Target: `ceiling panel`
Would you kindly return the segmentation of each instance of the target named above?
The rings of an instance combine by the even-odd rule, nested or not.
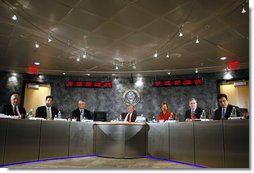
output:
[[[73,9],[63,20],[63,22],[68,24],[72,25],[81,29],[86,29],[84,30],[92,31],[97,27],[103,23],[104,21],[103,19],[97,16],[81,10],[77,9]]]
[[[244,1],[230,0],[146,0],[57,0],[53,1],[49,0],[42,1],[36,0],[11,0],[11,1],[0,1],[0,55],[6,59],[1,65],[0,70],[5,70],[11,67],[26,72],[27,66],[37,60],[41,62],[40,71],[52,74],[67,71],[71,74],[83,74],[83,71],[98,73],[147,73],[154,74],[160,71],[167,71],[167,67],[174,72],[185,73],[193,73],[193,69],[198,67],[210,71],[224,70],[225,62],[220,60],[220,56],[227,56],[229,60],[239,59],[241,68],[247,68],[249,61],[249,9],[245,14],[241,13],[243,2],[248,8],[248,2]],[[135,60],[137,68],[133,69],[128,65],[116,70],[113,62],[114,58],[122,58],[126,63]],[[75,61],[86,51],[88,56],[80,62]],[[15,11],[18,19],[14,22],[11,18]],[[35,49],[35,42],[40,43],[40,48]],[[159,55],[156,60],[153,56],[156,50]],[[198,35],[200,44],[194,43]],[[181,28],[184,36],[178,37]],[[49,34],[52,38],[52,42],[47,41]],[[168,51],[170,58],[165,57]]]
[[[128,1],[124,0],[82,0],[78,6],[80,8],[90,12],[94,14],[105,18],[109,18],[116,14],[118,12],[128,4]]]
[[[123,25],[127,27],[129,27],[135,29],[139,28],[144,25],[147,24],[152,21],[155,17],[147,12],[134,6],[130,5],[131,6],[128,6],[120,12],[119,13],[119,14],[112,19],[113,21]]]

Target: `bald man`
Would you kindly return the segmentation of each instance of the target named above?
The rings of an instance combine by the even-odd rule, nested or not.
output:
[[[92,117],[90,111],[86,109],[86,103],[84,101],[80,100],[78,103],[78,108],[72,111],[72,119],[77,119],[75,120],[80,121],[84,118],[88,119],[92,119]]]
[[[1,112],[6,115],[17,116],[19,120],[20,119],[25,119],[26,112],[25,108],[19,105],[20,99],[19,95],[17,93],[13,93],[10,98],[10,100],[11,104],[8,104],[3,106],[3,110]]]

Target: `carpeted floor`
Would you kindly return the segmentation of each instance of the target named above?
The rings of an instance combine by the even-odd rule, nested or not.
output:
[[[57,169],[141,169],[162,168],[166,169],[183,168],[198,168],[197,166],[179,163],[174,162],[166,160],[160,160],[148,158],[126,159],[120,159],[106,158],[98,157],[92,156],[94,157],[69,158],[67,159],[55,160],[51,160],[43,161],[28,163],[21,164],[17,164],[6,166],[6,168],[13,169],[32,169],[36,168]]]

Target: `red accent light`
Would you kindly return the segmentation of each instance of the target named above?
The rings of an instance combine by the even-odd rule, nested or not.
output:
[[[30,74],[38,74],[38,67],[37,67],[33,65],[29,66],[28,65],[27,73]]]
[[[161,86],[161,83],[163,82],[159,81],[154,81],[153,85],[156,86]]]
[[[173,83],[175,85],[181,85],[181,80],[174,80]]]
[[[190,80],[185,80],[181,83],[184,85],[192,85],[192,81]]]
[[[91,87],[92,86],[92,82],[85,82],[85,87]]]
[[[195,85],[201,85],[202,84],[202,80],[200,79],[195,79],[194,82]]]
[[[227,68],[230,70],[234,70],[239,69],[239,62],[237,61],[233,61],[231,62],[227,62]]]
[[[93,85],[95,87],[101,87],[102,85],[102,83],[100,82],[94,82]]]
[[[107,88],[111,88],[112,87],[111,82],[104,82],[104,87]]]
[[[76,82],[76,86],[80,87],[84,85],[83,84],[82,82]]]
[[[171,81],[167,80],[168,81],[164,81],[164,86],[171,86],[172,85]]]
[[[73,82],[68,81],[67,83],[66,81],[66,86],[70,87],[73,86]]]

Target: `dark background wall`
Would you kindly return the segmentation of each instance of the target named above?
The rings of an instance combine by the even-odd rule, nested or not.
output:
[[[131,77],[127,77],[115,79],[115,77],[93,77],[84,76],[80,77],[72,76],[46,76],[41,79],[37,75],[19,74],[15,77],[10,73],[4,72],[0,72],[0,82],[1,80],[0,89],[0,105],[8,103],[10,94],[15,91],[19,92],[22,97],[24,94],[24,83],[30,81],[46,83],[50,83],[52,88],[52,94],[54,97],[54,104],[58,109],[62,111],[63,116],[68,116],[72,110],[77,108],[77,103],[80,99],[85,100],[90,111],[106,111],[108,114],[108,120],[115,119],[121,112],[125,112],[127,110],[127,106],[123,103],[122,98],[123,93],[128,89],[136,89],[140,94],[141,98],[140,102],[136,105],[137,114],[142,114],[149,119],[160,112],[159,105],[163,102],[169,102],[170,110],[176,113],[180,121],[184,121],[184,114],[188,108],[188,98],[195,97],[198,101],[198,106],[204,108],[211,116],[213,112],[217,107],[216,95],[219,93],[218,88],[218,81],[223,80],[223,73],[209,73],[199,74],[199,77],[203,77],[203,85],[197,86],[158,87],[152,87],[152,81],[155,79],[159,80],[174,79],[191,79],[197,77],[196,75],[165,76],[155,77],[143,77],[143,87],[136,87],[135,84],[136,76],[132,83]],[[71,88],[65,87],[65,82],[69,80],[77,80],[84,81],[88,80],[93,81],[112,81],[112,88]],[[233,74],[234,79],[249,78],[249,69],[234,71]]]

